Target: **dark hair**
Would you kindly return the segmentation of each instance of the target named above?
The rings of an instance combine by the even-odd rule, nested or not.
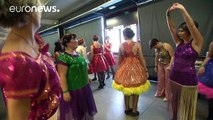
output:
[[[160,42],[158,39],[154,38],[155,39],[151,39],[149,42],[149,46],[151,50],[155,45],[157,45],[158,42]]]
[[[63,52],[63,49],[60,42],[58,41],[54,43],[56,44],[55,45],[54,52]]]
[[[105,40],[110,38],[108,37],[110,36],[107,36],[106,35]]]
[[[181,23],[178,27],[178,29],[182,28],[183,30],[189,33],[190,36],[191,34],[186,23],[187,22],[185,22]],[[195,20],[194,23],[196,27],[197,28],[198,28],[198,24]]]
[[[86,41],[82,38],[78,40],[78,45],[81,45]]]
[[[99,40],[99,36],[98,35],[94,35],[93,37],[93,41],[98,41]]]
[[[123,31],[123,33],[124,37],[128,39],[132,39],[133,38],[135,34],[131,28],[125,28]]]
[[[62,39],[62,45],[66,47],[67,47],[67,42],[68,44],[71,40],[75,40],[77,38],[76,34],[66,34],[68,35],[64,35]]]
[[[10,27],[19,25],[23,25],[27,23],[32,15],[32,13],[24,11],[18,12],[17,11],[13,12],[9,11],[9,10],[11,6],[15,6],[19,9],[22,9],[19,7],[28,6],[36,6],[38,5],[38,1],[36,0],[0,0],[0,26],[6,27]]]

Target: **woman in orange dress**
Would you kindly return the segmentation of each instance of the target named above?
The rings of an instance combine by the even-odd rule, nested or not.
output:
[[[148,79],[148,73],[145,60],[142,53],[142,49],[140,43],[139,43],[132,41],[133,36],[135,35],[131,28],[125,28],[123,32],[124,37],[126,41],[120,45],[119,50],[119,57],[118,64],[119,64],[112,86],[115,89],[123,92],[124,94],[125,108],[125,114],[134,116],[138,116],[140,114],[137,110],[138,101],[139,97],[140,94],[147,91],[150,87],[150,82],[146,79]],[[130,100],[130,96],[134,97],[133,98],[133,108],[130,108],[129,104]]]

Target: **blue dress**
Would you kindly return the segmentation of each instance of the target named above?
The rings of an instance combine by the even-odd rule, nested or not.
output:
[[[207,63],[205,67],[205,73],[201,76],[198,77],[199,81],[199,87],[198,85],[199,91],[199,93],[206,95],[207,98],[213,98],[213,59],[210,59]]]

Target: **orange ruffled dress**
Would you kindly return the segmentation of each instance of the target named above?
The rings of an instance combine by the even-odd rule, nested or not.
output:
[[[147,79],[146,71],[144,67],[140,62],[138,55],[134,55],[134,54],[132,51],[133,47],[137,43],[133,42],[130,44],[129,45],[126,41],[125,43],[123,43],[124,52],[123,53],[123,60],[120,64],[115,75],[115,78],[112,85],[113,88],[119,91],[121,91],[126,95],[133,95],[131,94],[139,95],[142,93],[147,91],[150,87],[150,83]]]

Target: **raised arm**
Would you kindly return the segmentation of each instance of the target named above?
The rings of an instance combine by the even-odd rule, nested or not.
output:
[[[170,9],[168,10],[172,11],[176,9],[180,10],[181,13],[184,19],[191,34],[193,39],[192,45],[195,50],[196,50],[199,54],[201,50],[203,45],[204,40],[201,34],[195,25],[195,24],[193,20],[187,11],[184,6],[178,3],[174,3]]]
[[[167,24],[172,37],[176,45],[177,46],[181,41],[178,36],[177,33],[174,22],[173,21],[170,15],[170,10],[169,8],[166,12],[166,14]]]

